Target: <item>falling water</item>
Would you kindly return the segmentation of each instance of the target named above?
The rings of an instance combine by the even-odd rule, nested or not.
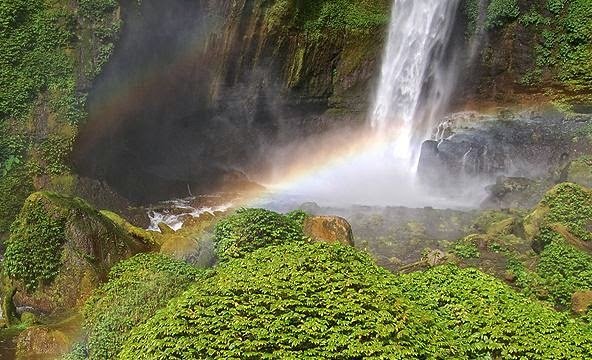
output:
[[[415,150],[419,146],[418,142],[428,137],[447,102],[446,98],[452,87],[452,75],[447,72],[442,65],[454,21],[458,0],[395,0],[393,7],[387,45],[383,61],[380,80],[371,114],[371,124],[381,136],[389,136],[392,140],[396,158],[413,160]]]

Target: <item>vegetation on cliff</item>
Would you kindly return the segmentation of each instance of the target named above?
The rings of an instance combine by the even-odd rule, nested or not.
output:
[[[494,40],[483,51],[482,60],[486,66],[493,58],[489,53],[496,47],[502,47],[516,57],[521,56],[517,51],[526,51],[533,60],[528,66],[521,64],[516,68],[507,70],[516,73],[516,82],[539,92],[545,92],[571,102],[590,102],[592,94],[592,66],[589,60],[592,56],[592,3],[587,0],[554,0],[544,1],[508,0],[491,0],[488,4],[483,21],[479,24],[480,0],[464,0],[463,7],[467,20],[469,37],[478,32],[479,27],[487,31]],[[525,47],[519,50],[506,47],[520,38]],[[505,60],[512,63],[512,57]]]
[[[84,1],[79,2],[34,0],[30,1],[17,0],[0,2],[0,104],[0,128],[2,132],[0,143],[0,213],[0,233],[8,232],[8,226],[33,188],[33,177],[55,176],[69,172],[68,159],[77,130],[77,125],[85,118],[84,105],[89,81],[98,73],[108,57],[114,45],[119,27],[116,0]]]

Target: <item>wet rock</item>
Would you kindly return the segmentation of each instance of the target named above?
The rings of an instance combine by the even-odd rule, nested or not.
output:
[[[22,332],[17,338],[16,355],[16,359],[56,359],[67,353],[72,347],[81,327],[81,319],[77,315],[55,325],[49,326],[38,326],[30,327]]]
[[[572,311],[577,314],[584,314],[591,309],[592,305],[592,291],[581,291],[573,294],[572,299]]]
[[[484,181],[491,182],[499,176],[510,178],[525,178],[532,179],[549,177],[556,169],[562,167],[569,158],[589,151],[589,146],[573,141],[575,134],[592,121],[591,117],[582,122],[569,121],[566,116],[558,112],[545,112],[527,111],[519,113],[510,113],[506,111],[494,116],[469,118],[462,116],[446,120],[446,126],[442,125],[434,131],[436,140],[428,140],[422,145],[418,169],[418,174],[422,182],[447,193],[461,191],[466,183]]]
[[[308,217],[305,221],[304,226],[304,233],[315,241],[331,243],[340,243],[346,245],[354,246],[352,230],[351,225],[344,218],[333,216],[316,216],[312,217]]]
[[[500,209],[515,208],[529,208],[537,204],[537,202],[553,184],[548,180],[534,180],[522,177],[511,177],[499,176],[494,184],[486,187],[486,191],[489,196],[481,203],[481,207],[486,208],[496,208]]]

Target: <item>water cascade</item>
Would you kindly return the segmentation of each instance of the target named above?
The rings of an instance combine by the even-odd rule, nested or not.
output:
[[[445,50],[450,38],[456,10],[458,5],[458,0],[395,0],[381,72],[380,80],[376,94],[375,102],[370,114],[371,124],[381,136],[390,137],[397,158],[413,160],[420,141],[429,138],[437,120],[441,116],[454,83],[454,74],[443,66],[443,60],[446,54]]]

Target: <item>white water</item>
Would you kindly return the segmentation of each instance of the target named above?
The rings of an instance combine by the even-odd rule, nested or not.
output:
[[[455,18],[455,13],[459,0],[395,0],[392,11],[387,44],[382,66],[380,80],[370,118],[372,125],[380,135],[390,137],[393,145],[394,155],[400,159],[415,160],[416,153],[421,141],[429,137],[447,103],[447,97],[453,85],[453,75],[442,66],[445,49],[450,37]]]
[[[336,164],[331,164],[296,182],[279,183],[272,189],[280,194],[287,194],[323,204],[347,204],[407,206],[412,207],[435,206],[441,207],[465,205],[473,207],[478,199],[449,199],[436,198],[428,191],[415,185],[415,171],[422,141],[431,137],[446,109],[456,74],[448,70],[444,60],[455,20],[459,0],[395,0],[393,7],[381,69],[373,104],[369,113],[370,133],[353,133],[346,136],[354,141],[361,136],[369,140],[367,146],[356,153],[343,159]],[[321,153],[324,148],[315,144]],[[455,61],[452,55],[448,63]]]

